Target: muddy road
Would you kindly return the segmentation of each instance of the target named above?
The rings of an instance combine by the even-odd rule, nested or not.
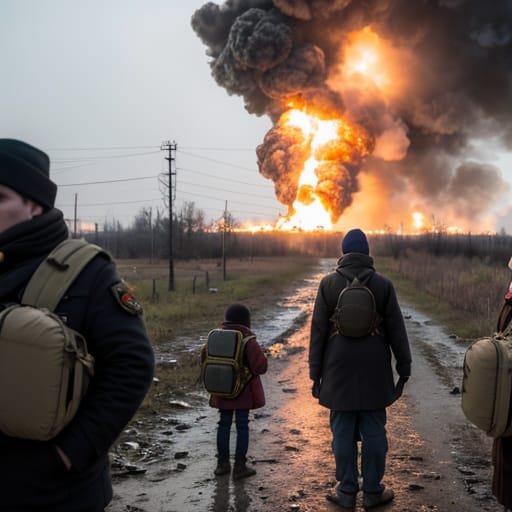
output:
[[[169,410],[163,415],[134,422],[122,437],[113,455],[114,499],[107,512],[283,512],[288,511],[317,512],[342,510],[324,498],[335,484],[333,460],[327,410],[319,406],[311,396],[307,364],[309,319],[319,277],[335,264],[335,260],[324,260],[311,278],[292,287],[265,317],[254,319],[254,329],[261,343],[266,343],[269,353],[269,372],[262,377],[268,402],[264,408],[251,412],[249,462],[257,471],[256,476],[235,483],[230,476],[214,477],[217,411],[208,407],[206,394],[198,387],[184,393],[177,388],[176,396],[169,397]],[[504,510],[496,502],[490,491],[491,479],[490,440],[467,421],[460,410],[460,395],[454,392],[459,385],[464,347],[427,317],[403,304],[413,355],[413,376],[407,384],[402,398],[388,409],[389,452],[385,484],[393,488],[397,497],[392,503],[376,510],[400,512],[432,511],[437,512],[496,512]],[[182,351],[193,352],[196,341],[173,346],[173,352],[159,354],[162,364],[176,364]]]

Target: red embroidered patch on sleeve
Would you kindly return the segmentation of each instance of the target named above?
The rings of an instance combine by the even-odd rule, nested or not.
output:
[[[119,282],[112,286],[111,289],[115,299],[122,308],[131,314],[134,315],[142,314],[143,310],[142,306],[137,300],[129,289],[128,285],[123,282]]]

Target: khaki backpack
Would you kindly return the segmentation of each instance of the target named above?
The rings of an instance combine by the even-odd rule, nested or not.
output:
[[[61,318],[53,312],[71,284],[91,259],[101,252],[106,253],[99,247],[82,240],[66,240],[55,248],[34,272],[25,290],[20,304],[11,305],[0,313],[0,431],[8,436],[44,441],[55,437],[73,418],[84,395],[94,370],[94,360],[87,350],[86,341],[81,334],[67,327]]]

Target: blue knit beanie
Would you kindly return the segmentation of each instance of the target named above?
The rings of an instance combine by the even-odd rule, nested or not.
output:
[[[239,303],[234,303],[229,306],[226,310],[225,315],[225,321],[229,323],[238,324],[243,325],[250,328],[251,321],[250,316],[250,312],[248,308],[244,305]]]
[[[348,231],[344,237],[341,246],[342,252],[343,254],[352,253],[360,253],[364,254],[369,255],[369,246],[367,238],[365,234],[362,230],[358,229],[353,229]]]

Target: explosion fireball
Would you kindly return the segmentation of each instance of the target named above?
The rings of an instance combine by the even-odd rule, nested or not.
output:
[[[508,188],[497,167],[481,161],[474,142],[486,137],[504,148],[512,147],[512,79],[510,55],[512,51],[512,10],[508,0],[434,0],[427,2],[400,0],[228,0],[220,5],[209,2],[194,13],[191,25],[208,49],[213,78],[230,94],[242,96],[249,113],[269,116],[274,124],[256,150],[260,174],[273,181],[277,199],[287,207],[287,214],[276,223],[277,229],[333,229],[357,225],[366,229],[403,226],[406,218],[412,230],[419,229],[419,218],[438,218],[437,228],[454,224],[469,229],[492,229],[489,208]]]

